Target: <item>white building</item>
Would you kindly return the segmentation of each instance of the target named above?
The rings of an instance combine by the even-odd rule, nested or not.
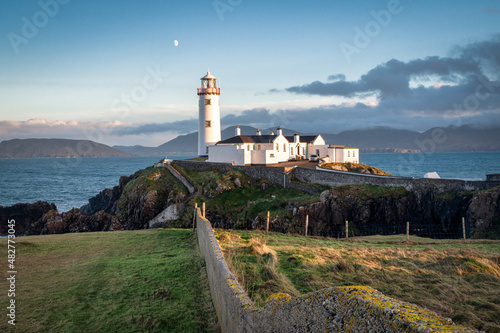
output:
[[[242,135],[238,126],[234,137],[219,142],[214,145],[208,147],[208,162],[214,162],[231,163],[235,165],[259,165],[274,164],[294,160],[300,160],[309,159],[314,154],[328,162],[339,162],[343,163],[347,162],[358,163],[359,157],[359,148],[348,148],[338,145],[327,145],[321,135],[311,136],[301,136],[297,133],[293,136],[284,136],[280,127],[277,130],[277,134],[263,135],[259,129],[255,135]]]
[[[220,94],[220,88],[217,88],[216,82],[216,78],[208,72],[205,76],[201,78],[201,88],[196,89],[199,97],[199,116],[198,139],[198,156],[208,156],[208,147],[215,144],[221,140],[220,113],[220,102],[219,98]]]
[[[277,134],[263,135],[259,129],[255,135],[241,135],[240,128],[236,128],[235,136],[226,140],[221,141],[220,111],[220,88],[217,87],[216,78],[208,72],[205,76],[201,78],[201,87],[197,89],[199,99],[198,156],[208,156],[208,162],[216,162],[231,163],[237,165],[261,165],[272,164],[294,160],[300,160],[309,159],[311,155],[316,155],[328,162],[347,162],[358,163],[360,151],[356,148],[349,148],[337,145],[327,145],[321,135],[311,136],[301,136],[297,134],[290,136],[283,136],[281,126],[277,130]]]

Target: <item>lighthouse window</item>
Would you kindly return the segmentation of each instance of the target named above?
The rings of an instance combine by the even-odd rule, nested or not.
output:
[[[206,99],[205,101],[205,105],[211,105],[211,99]]]
[[[209,120],[207,121],[205,121],[205,127],[211,127],[211,121]]]

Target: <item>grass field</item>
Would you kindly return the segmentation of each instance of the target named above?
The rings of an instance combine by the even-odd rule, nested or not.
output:
[[[391,297],[417,304],[450,318],[456,323],[491,332],[500,332],[500,241],[479,242],[464,244],[458,241],[445,241],[411,237],[409,244],[404,244],[404,235],[359,237],[347,241],[316,237],[308,237],[251,231],[229,231],[217,230],[216,234],[229,266],[256,305],[262,306],[269,295],[276,292],[286,292],[295,296],[331,286],[368,285]]]
[[[9,332],[191,332],[220,332],[211,298],[203,259],[197,248],[195,234],[188,230],[171,229],[167,230],[154,230],[71,234],[21,237],[16,239],[16,328],[7,323],[8,287],[5,277],[0,280],[0,303],[3,310],[0,331]],[[7,273],[7,239],[0,239],[0,257],[5,262],[3,276]]]

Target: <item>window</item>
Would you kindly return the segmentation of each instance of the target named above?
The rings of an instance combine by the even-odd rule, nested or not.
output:
[[[283,151],[286,152],[286,143],[284,143],[283,146]]]
[[[290,151],[291,155],[295,154],[294,153],[294,150],[292,146]]]
[[[250,151],[250,145],[247,145],[247,151]]]
[[[320,150],[318,149],[316,149],[316,155],[320,156],[318,155],[320,155]]]
[[[355,151],[353,151],[353,157],[355,157]]]
[[[274,158],[275,156],[272,152],[270,155],[270,158]]]
[[[261,145],[259,143],[258,147],[258,150],[261,150]]]
[[[279,145],[280,144],[276,143],[276,150],[279,151]]]
[[[350,151],[347,151],[347,157],[350,157]]]
[[[209,149],[207,145],[206,150],[206,154],[210,153],[209,152]]]
[[[209,120],[205,121],[205,127],[211,127],[211,122],[212,121]]]
[[[205,99],[205,105],[211,105],[211,99]]]

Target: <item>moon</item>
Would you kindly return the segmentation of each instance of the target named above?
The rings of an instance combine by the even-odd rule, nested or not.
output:
[[[178,40],[174,40],[174,46],[178,46],[179,43]]]

